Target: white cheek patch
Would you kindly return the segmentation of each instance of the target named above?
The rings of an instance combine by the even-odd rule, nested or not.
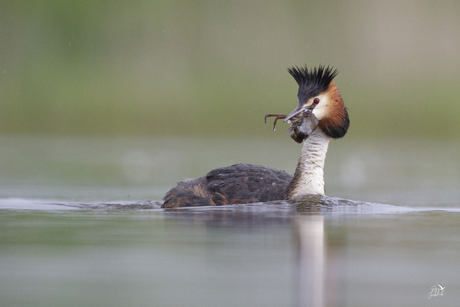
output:
[[[326,117],[327,113],[328,105],[328,101],[326,96],[324,95],[319,95],[321,96],[317,96],[320,100],[320,101],[317,106],[313,109],[312,113],[315,115],[318,120],[320,120]]]
[[[316,117],[319,121],[320,120],[326,117],[326,106],[322,104],[321,105],[321,101],[320,104],[316,107],[315,108],[312,112]]]

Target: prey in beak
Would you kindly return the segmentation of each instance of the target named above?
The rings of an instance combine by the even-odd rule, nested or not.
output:
[[[318,122],[317,118],[312,112],[314,108],[315,108],[319,101],[314,100],[312,104],[307,106],[308,105],[299,106],[295,109],[288,115],[282,114],[266,114],[264,120],[266,124],[268,117],[275,117],[273,128],[274,132],[276,128],[276,124],[278,119],[284,119],[283,122],[287,122],[291,124],[290,128],[287,130],[286,134],[293,132],[290,137],[299,144],[305,139],[317,128]]]

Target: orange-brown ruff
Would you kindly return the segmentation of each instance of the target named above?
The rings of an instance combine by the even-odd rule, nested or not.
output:
[[[347,110],[344,104],[338,89],[332,80],[328,89],[325,93],[329,98],[329,104],[327,108],[327,116],[320,120],[319,119],[318,127],[324,132],[328,135],[335,139],[334,135],[344,135],[349,127],[349,118]]]
[[[315,102],[316,105],[312,112],[318,121],[318,126],[310,135],[302,136],[303,142],[302,152],[294,176],[283,171],[263,166],[247,164],[237,164],[227,167],[212,170],[206,176],[182,181],[165,195],[163,208],[172,208],[188,206],[215,206],[292,199],[304,195],[325,193],[323,174],[324,163],[328,146],[330,140],[343,137],[347,132],[349,125],[349,117],[337,87],[332,80],[339,73],[331,68],[321,66],[310,70],[306,67],[295,67],[287,69],[299,85],[298,98],[298,106],[291,114],[302,111]]]

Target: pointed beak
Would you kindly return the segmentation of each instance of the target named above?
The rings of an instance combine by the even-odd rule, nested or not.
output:
[[[285,122],[289,120],[294,117],[295,117],[305,111],[310,110],[310,111],[313,110],[316,105],[312,104],[308,106],[302,105],[297,106],[284,120],[283,122]]]

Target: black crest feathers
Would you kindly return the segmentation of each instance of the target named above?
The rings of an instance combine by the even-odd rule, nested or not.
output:
[[[298,91],[299,103],[302,100],[307,100],[312,97],[320,94],[328,89],[330,83],[338,73],[338,71],[332,67],[319,65],[318,68],[308,69],[307,66],[303,67],[299,67],[295,66],[287,70],[295,79],[299,86],[299,93]]]

